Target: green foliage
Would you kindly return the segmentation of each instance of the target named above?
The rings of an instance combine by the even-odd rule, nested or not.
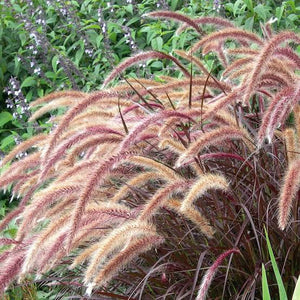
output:
[[[276,279],[279,291],[280,300],[286,300],[287,298],[287,296],[283,282],[278,268],[274,254],[272,248],[268,235],[267,231],[265,229],[266,240],[268,248],[268,250],[271,260],[273,270],[275,274]]]
[[[273,26],[275,30],[282,29],[287,29],[295,31],[299,30],[299,22],[300,6],[296,6],[295,1],[279,1],[269,0],[261,2],[262,1],[242,0],[238,0],[236,1],[225,1],[224,7],[225,7],[226,16],[230,18],[232,15],[235,19],[235,22],[240,26],[244,26],[245,29],[250,30],[258,30],[260,22],[266,23],[268,21],[273,18],[277,18]]]
[[[268,286],[267,275],[266,277],[266,272],[264,264],[262,264],[262,290],[263,300],[271,300],[270,294]]]
[[[296,300],[300,298],[300,276],[299,276],[297,281],[293,295],[292,300]]]
[[[286,292],[286,290],[283,284],[282,278],[279,271],[278,266],[276,262],[272,247],[266,230],[265,228],[265,233],[268,250],[269,255],[271,259],[271,263],[276,279],[279,292],[279,299],[284,300],[288,299]],[[263,300],[270,300],[275,298],[276,297],[271,298],[269,288],[267,277],[267,275],[264,264],[262,264],[262,290]],[[293,294],[292,299],[292,300],[296,300],[300,298],[300,277],[298,277]]]
[[[288,299],[284,285],[277,265],[276,261],[271,244],[266,230],[265,228],[265,233],[268,250],[269,255],[271,260],[272,267],[275,274],[276,279],[279,292],[279,299],[282,300],[286,300]],[[271,299],[268,287],[266,273],[264,265],[262,263],[262,275],[263,295],[263,299],[266,300]]]

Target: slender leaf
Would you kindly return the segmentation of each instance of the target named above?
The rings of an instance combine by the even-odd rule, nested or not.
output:
[[[269,291],[268,283],[266,273],[266,271],[263,263],[262,266],[262,286],[263,300],[271,300],[270,294]]]
[[[288,299],[283,282],[277,265],[276,261],[271,245],[266,229],[265,228],[265,233],[268,249],[269,254],[271,259],[272,266],[275,274],[278,287],[280,300],[286,300]]]
[[[0,113],[0,127],[1,127],[7,123],[11,120],[12,120],[12,115],[8,112],[4,111]]]
[[[293,295],[292,300],[296,300],[300,299],[300,276],[299,276],[297,281]]]

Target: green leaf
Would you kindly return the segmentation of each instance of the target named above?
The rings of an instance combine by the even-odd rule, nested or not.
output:
[[[44,95],[44,90],[43,89],[39,89],[38,88],[37,93],[39,97],[43,97]]]
[[[1,82],[4,78],[4,76],[1,66],[0,68],[0,80]]]
[[[271,245],[266,228],[265,227],[265,233],[268,250],[271,260],[272,265],[275,275],[279,291],[279,294],[280,300],[286,300],[288,299],[283,282],[277,265],[276,261]]]
[[[30,76],[28,77],[22,82],[21,87],[21,88],[33,86],[36,84],[36,81],[34,77]]]
[[[268,10],[261,4],[257,5],[254,9],[254,10],[257,14],[259,17],[260,18],[264,21],[266,21],[267,16],[267,12]]]
[[[163,39],[161,37],[157,37],[151,41],[151,47],[155,50],[161,51],[162,49],[163,43]]]
[[[290,14],[287,18],[292,21],[293,21],[293,22],[298,20],[299,17],[295,14]]]
[[[75,58],[75,64],[78,65],[79,65],[79,63],[83,55],[84,51],[84,45],[82,41],[80,41],[80,48],[76,51]]]
[[[230,12],[233,12],[234,7],[233,3],[225,3],[224,7],[225,9],[226,10]]]
[[[25,33],[20,33],[19,36],[21,42],[21,46],[25,46],[24,45],[26,42],[26,37]]]
[[[262,286],[263,300],[271,300],[270,294],[269,291],[268,283],[266,273],[266,271],[263,263],[262,266]]]
[[[58,59],[59,59],[58,55],[55,55],[52,59],[52,67],[54,72],[56,73],[57,71]]]
[[[151,63],[151,66],[152,68],[161,69],[163,68],[163,63],[160,61],[153,61],[155,62]]]
[[[244,28],[249,31],[252,31],[253,29],[254,19],[253,15],[252,17],[248,18],[245,22]]]
[[[12,135],[10,135],[2,139],[1,144],[1,148],[0,146],[1,150],[3,150],[4,151],[6,147],[11,146],[14,144],[15,144],[14,136]]]
[[[246,5],[249,11],[251,11],[253,13],[254,12],[253,9],[253,5],[252,0],[244,0],[244,2]]]
[[[138,16],[130,18],[126,24],[126,26],[129,26],[135,23],[136,22],[140,21],[140,17]]]
[[[147,44],[151,44],[150,43],[154,38],[154,37],[158,34],[154,31],[149,30],[147,33]]]
[[[124,6],[125,10],[126,11],[132,15],[133,15],[133,5],[131,4],[129,5]]]
[[[57,77],[57,74],[53,72],[49,71],[45,73],[46,77],[50,79],[53,79]]]
[[[277,24],[279,24],[283,14],[285,8],[283,4],[282,5],[281,7],[277,7],[276,9],[276,13],[275,13],[277,20]]]
[[[299,276],[297,281],[293,295],[292,300],[296,300],[300,299],[300,276]]]
[[[176,9],[178,4],[178,0],[172,0],[171,3],[171,10],[175,11]]]
[[[240,4],[244,3],[243,2],[243,0],[238,0],[234,3],[233,10],[232,11],[234,16],[235,16],[239,8]]]
[[[49,296],[50,298],[52,292],[47,292],[49,293],[42,291],[37,291],[37,295],[38,299],[49,299]]]
[[[86,26],[85,26],[81,28],[82,32],[84,30],[91,29],[95,29],[100,30],[101,29],[100,25],[95,24],[91,24]]]
[[[2,127],[11,120],[13,119],[12,115],[8,112],[4,111],[0,113],[0,127]]]

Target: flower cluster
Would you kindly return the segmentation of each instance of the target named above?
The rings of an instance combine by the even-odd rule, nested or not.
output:
[[[122,26],[123,31],[125,32],[126,44],[128,44],[132,52],[135,53],[138,49],[138,47],[132,36],[132,34],[131,29],[127,26]]]
[[[158,9],[163,10],[168,10],[169,8],[168,2],[165,0],[158,0],[156,5]]]
[[[26,116],[26,118],[30,117],[29,106],[22,92],[20,87],[20,83],[15,77],[11,77],[9,81],[9,85],[5,90],[8,95],[7,99],[6,100],[7,108],[13,111],[13,117],[20,120],[23,120],[24,116]]]
[[[98,15],[98,23],[100,26],[102,32],[103,38],[103,46],[105,51],[106,57],[111,64],[113,65],[114,63],[114,58],[112,54],[112,52],[113,52],[111,47],[109,38],[108,34],[106,21],[103,15],[103,11],[102,8],[99,8],[97,13]]]

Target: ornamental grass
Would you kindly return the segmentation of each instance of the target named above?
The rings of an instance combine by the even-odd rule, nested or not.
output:
[[[14,196],[20,199],[19,205],[1,221],[0,227],[3,231],[13,219],[17,221],[18,229],[15,239],[0,238],[0,243],[8,246],[1,254],[0,289],[3,293],[17,279],[21,284],[34,275],[46,284],[68,287],[70,293],[96,299],[186,299],[222,299],[261,299],[261,263],[271,270],[263,227],[267,229],[287,292],[291,294],[300,269],[299,244],[299,199],[300,167],[299,144],[300,124],[299,105],[300,83],[299,73],[300,59],[294,49],[300,40],[299,35],[288,31],[273,33],[270,23],[262,25],[263,36],[237,28],[226,20],[215,17],[203,17],[195,19],[173,12],[160,11],[149,13],[147,17],[171,19],[180,22],[178,33],[191,29],[198,38],[186,51],[178,50],[171,54],[155,51],[140,53],[126,59],[108,75],[101,90],[90,93],[71,91],[55,92],[31,103],[33,113],[30,122],[62,106],[66,112],[52,118],[52,132],[41,133],[23,142],[2,160],[1,189],[10,188]],[[159,59],[164,63],[171,62],[177,67],[179,76],[163,76],[152,79],[127,77],[126,70],[149,59]],[[208,53],[215,54],[217,67],[212,71],[201,60]],[[276,296],[275,278],[269,277],[270,290]],[[29,155],[19,158],[24,151]]]

